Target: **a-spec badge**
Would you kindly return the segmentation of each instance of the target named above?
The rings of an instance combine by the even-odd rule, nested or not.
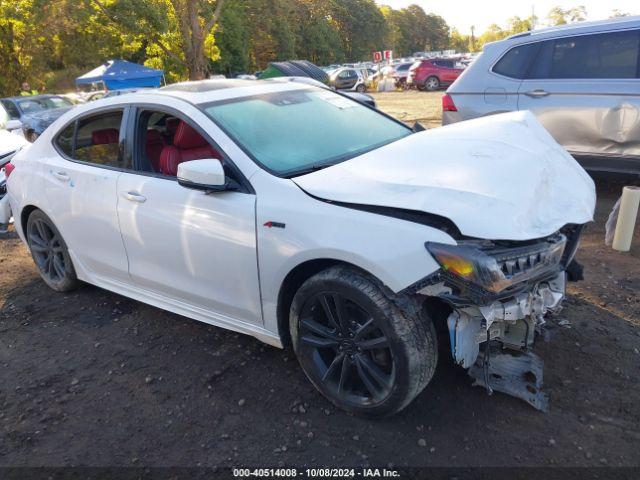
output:
[[[276,222],[272,221],[266,221],[268,222],[264,223],[264,226],[268,228],[279,228],[283,229],[286,227],[285,223]]]

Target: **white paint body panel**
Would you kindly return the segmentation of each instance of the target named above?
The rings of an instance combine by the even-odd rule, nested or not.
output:
[[[233,192],[210,194],[182,187],[174,180],[127,173],[122,173],[118,182],[118,215],[122,237],[129,262],[130,281],[136,286],[191,305],[255,324],[262,324],[260,306],[255,229],[255,196]],[[125,198],[129,191],[146,198],[143,204]]]
[[[594,182],[571,156],[560,147],[530,112],[515,112],[483,118],[415,134],[352,160],[299,178],[295,180],[304,190],[320,198],[348,203],[387,206],[436,214],[451,219],[464,235],[488,239],[511,240],[526,240],[550,235],[568,223],[582,224],[592,220],[596,198]]]
[[[345,261],[371,273],[395,293],[401,291],[440,268],[423,246],[428,241],[455,244],[454,239],[440,230],[416,223],[335,205],[308,195],[293,180],[278,178],[259,168],[248,156],[190,101],[209,101],[235,96],[310,87],[291,83],[265,83],[258,86],[203,93],[144,93],[127,95],[80,106],[60,118],[32,145],[14,158],[16,167],[8,182],[8,197],[16,217],[16,228],[24,242],[20,216],[25,207],[39,207],[54,221],[68,245],[78,275],[82,280],[178,314],[254,336],[270,344],[280,346],[277,315],[278,298],[283,281],[292,270],[305,262],[326,259]],[[580,168],[569,160],[529,116],[510,116],[489,124],[479,122],[414,136],[336,166],[296,179],[303,188],[327,198],[428,211],[451,218],[465,233],[490,238],[533,238],[571,222],[581,223],[591,219],[594,198],[593,185]],[[54,137],[71,119],[105,106],[139,104],[176,109],[204,130],[220,147],[249,181],[255,193],[228,192],[209,194],[181,187],[176,180],[91,166],[63,159],[51,144]],[[268,228],[264,224],[271,221],[285,224],[285,228]],[[69,175],[69,182],[52,174],[61,172]],[[542,205],[538,207],[532,199],[538,194]],[[562,183],[565,197],[556,191]]]

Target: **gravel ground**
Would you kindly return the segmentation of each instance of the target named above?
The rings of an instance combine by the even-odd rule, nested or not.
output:
[[[303,375],[291,351],[272,348],[253,339],[180,317],[88,285],[70,294],[54,294],[40,279],[29,255],[12,232],[1,237],[0,246],[0,466],[276,466],[280,465],[349,466],[574,466],[640,466],[640,388],[638,380],[640,365],[640,237],[630,253],[616,253],[603,246],[603,223],[620,190],[621,182],[600,179],[597,219],[587,230],[578,258],[585,266],[586,281],[571,285],[566,307],[558,317],[570,325],[555,328],[550,342],[538,342],[537,351],[545,360],[545,385],[551,400],[549,413],[540,413],[523,402],[498,393],[490,397],[471,382],[464,372],[442,356],[433,382],[404,412],[391,418],[375,421],[353,417],[335,409],[317,393]],[[411,101],[430,95],[414,92],[397,95]],[[394,94],[384,94],[383,109]],[[415,118],[428,118],[418,111]]]
[[[442,106],[441,99],[444,92],[440,91],[434,92],[422,92],[415,90],[407,90],[409,91],[397,92],[369,93],[375,98],[378,108],[400,120],[409,124],[419,122],[424,126],[428,128],[433,128],[441,125],[441,113]]]

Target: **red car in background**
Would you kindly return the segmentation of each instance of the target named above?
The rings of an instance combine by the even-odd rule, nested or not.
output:
[[[444,86],[447,86],[454,82],[465,69],[456,67],[456,61],[451,59],[435,59],[428,59],[417,61],[410,67],[406,82],[410,86],[415,86],[420,90],[434,91]]]

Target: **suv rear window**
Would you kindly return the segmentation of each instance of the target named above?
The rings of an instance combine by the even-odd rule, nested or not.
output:
[[[539,43],[529,43],[531,44],[519,45],[509,50],[496,64],[493,68],[494,72],[511,78],[522,79],[526,77],[529,66],[539,49],[541,44]]]
[[[544,42],[543,46],[528,78],[547,79],[583,79],[638,78],[639,70],[640,30],[589,35],[571,37]]]

